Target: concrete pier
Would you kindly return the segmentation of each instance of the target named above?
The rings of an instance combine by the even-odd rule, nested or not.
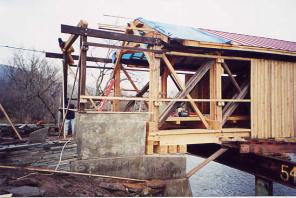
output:
[[[167,196],[192,196],[188,179],[185,179],[186,171],[186,160],[185,156],[181,154],[177,155],[145,155],[146,125],[149,115],[146,113],[78,113],[76,117],[76,138],[79,160],[71,162],[70,167],[72,171],[113,176],[138,179],[153,180],[155,179],[164,181],[166,185],[164,195]]]

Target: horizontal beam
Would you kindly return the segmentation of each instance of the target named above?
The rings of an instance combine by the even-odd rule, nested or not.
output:
[[[160,40],[155,38],[149,37],[145,37],[141,36],[131,35],[120,33],[112,32],[108,31],[85,28],[61,24],[61,32],[70,34],[87,36],[105,39],[117,40],[122,41],[132,42],[139,43],[144,43],[154,45],[156,45],[160,43]]]
[[[244,129],[246,130],[241,129],[235,130],[229,132],[221,130],[201,129],[173,129],[171,130],[161,130],[156,133],[153,133],[149,134],[148,140],[159,141],[161,146],[162,145],[181,145],[196,144],[221,143],[222,138],[223,139],[236,139],[249,138],[250,136],[250,129]]]
[[[237,60],[251,61],[253,59],[251,58],[234,57],[226,56],[215,55],[201,54],[195,53],[179,52],[174,51],[170,52],[166,52],[167,55],[179,56],[190,57],[207,58],[211,58],[216,59],[220,58],[220,59]]]
[[[65,43],[64,50],[67,51],[72,45],[76,40],[78,37],[78,35],[71,35]],[[78,27],[80,27],[87,28],[88,24],[86,21],[82,20],[80,20],[77,26]]]
[[[97,62],[108,63],[112,63],[112,59],[101,58],[91,57],[87,57],[86,60],[92,62]],[[45,57],[50,58],[54,58],[63,59],[63,54],[58,53],[46,52]],[[75,55],[72,55],[72,58],[75,60],[79,60],[79,56]]]
[[[107,100],[124,100],[129,101],[127,100],[145,101],[149,101],[164,102],[168,102],[172,101],[177,102],[187,102],[191,101],[198,102],[249,102],[252,100],[246,99],[242,100],[228,99],[168,99],[158,99],[152,100],[148,98],[132,97],[121,97],[103,96],[83,96],[82,94],[81,98],[90,99]]]
[[[151,52],[161,54],[165,52],[162,50],[157,50],[144,48],[138,47],[122,46],[113,45],[98,43],[89,42],[85,42],[84,44],[83,42],[83,45],[88,46],[100,47],[104,48],[121,49],[130,51],[141,52]]]
[[[141,60],[128,60],[122,59],[121,62],[122,64],[131,65],[144,66],[148,66],[148,65],[147,61]],[[112,63],[112,59],[104,58],[90,57],[86,57],[86,60],[90,62],[110,63]],[[44,55],[48,58],[54,58],[63,59],[63,54],[58,53],[46,52],[46,55]],[[80,57],[76,55],[72,55],[72,57],[74,60],[78,60],[79,58]]]

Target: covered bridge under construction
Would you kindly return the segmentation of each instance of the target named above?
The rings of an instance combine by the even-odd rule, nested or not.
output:
[[[84,118],[88,115],[111,115],[119,119],[125,119],[128,125],[138,124],[137,115],[145,114],[147,117],[142,116],[145,133],[141,138],[143,154],[152,154],[183,153],[188,152],[193,153],[202,152],[206,148],[207,152],[199,153],[203,156],[209,156],[210,147],[202,147],[211,144],[218,144],[234,150],[232,154],[238,159],[227,158],[226,152],[223,158],[216,158],[226,151],[220,150],[216,157],[212,155],[212,159],[219,159],[223,163],[265,178],[295,187],[295,174],[296,170],[294,162],[270,159],[276,166],[266,172],[268,167],[261,165],[267,162],[266,156],[259,156],[266,153],[295,153],[296,119],[296,43],[292,42],[253,36],[196,28],[171,25],[138,18],[131,22],[124,28],[115,27],[110,25],[102,25],[97,29],[90,29],[86,21],[80,21],[77,26],[61,25],[61,32],[71,34],[63,49],[63,54],[47,52],[46,56],[50,58],[63,58],[64,84],[64,101],[66,101],[70,93],[67,89],[68,73],[69,66],[77,66],[78,90],[77,106],[78,116],[76,126],[81,129],[83,119],[90,120],[94,118]],[[86,89],[86,71],[88,67],[93,68],[87,62],[98,62],[114,64],[114,67],[109,67],[113,72],[105,93],[112,90],[113,95],[104,95],[90,96]],[[117,49],[113,59],[86,56],[89,46],[95,47]],[[128,71],[149,73],[149,80],[142,88],[134,82]],[[121,83],[122,75],[125,75],[134,90],[134,96],[127,97],[122,94]],[[97,42],[89,41],[88,37],[121,41],[120,45],[105,44]],[[178,92],[173,98],[168,95],[168,77],[172,80]],[[80,37],[80,47],[78,56],[71,55],[72,44]],[[136,103],[141,103],[147,107],[146,114],[132,108]],[[259,167],[255,170],[247,166],[257,162]],[[77,135],[81,138],[86,131],[77,131]],[[113,137],[120,136],[121,132],[114,132]],[[111,110],[107,108],[107,102],[112,104]],[[77,65],[72,64],[72,59],[77,60]],[[99,69],[106,69],[107,67],[94,66]],[[249,155],[241,156],[241,153],[252,153]],[[245,165],[241,162],[235,161],[245,159]],[[127,142],[132,144],[133,140],[128,138]],[[181,114],[175,110],[181,110],[185,114]],[[119,130],[126,130],[123,125]],[[125,137],[120,137],[124,143]]]

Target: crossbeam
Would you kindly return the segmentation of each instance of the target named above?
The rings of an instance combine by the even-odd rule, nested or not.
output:
[[[116,40],[123,41],[139,43],[144,43],[154,45],[156,45],[160,43],[160,40],[155,38],[150,37],[146,37],[134,35],[130,35],[126,34],[100,30],[87,28],[73,26],[61,24],[61,32],[70,34],[86,36],[99,38],[106,39]]]
[[[130,51],[141,52],[151,52],[161,54],[165,51],[161,50],[157,50],[144,48],[138,47],[123,46],[113,45],[99,43],[87,42],[82,45],[89,46],[100,47],[104,48],[121,49]]]
[[[144,66],[148,66],[148,65],[147,61],[143,60],[128,60],[122,59],[121,58],[120,63],[130,65]],[[86,59],[88,62],[92,62],[107,63],[112,63],[112,59],[107,58],[103,58],[91,57],[87,56]],[[46,52],[45,57],[50,58],[64,59],[63,58],[63,54],[50,52]],[[78,60],[79,58],[79,56],[77,55],[72,55],[72,57],[74,60]]]

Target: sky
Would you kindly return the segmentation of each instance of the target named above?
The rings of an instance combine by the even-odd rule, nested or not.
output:
[[[285,40],[296,41],[296,28],[295,24],[296,14],[295,10],[296,6],[296,0],[151,0],[147,1],[135,0],[26,0],[0,0],[0,19],[1,23],[0,34],[0,45],[20,47],[53,52],[60,52],[57,42],[58,37],[66,38],[69,36],[60,33],[60,24],[76,25],[80,19],[87,20],[90,28],[97,28],[97,23],[104,23],[122,25],[127,21],[105,16],[103,15],[109,15],[121,16],[132,18],[143,17],[152,20],[169,23],[239,33],[275,38]],[[7,64],[14,50],[0,47],[0,64]],[[54,64],[60,64],[60,62],[55,61]]]

